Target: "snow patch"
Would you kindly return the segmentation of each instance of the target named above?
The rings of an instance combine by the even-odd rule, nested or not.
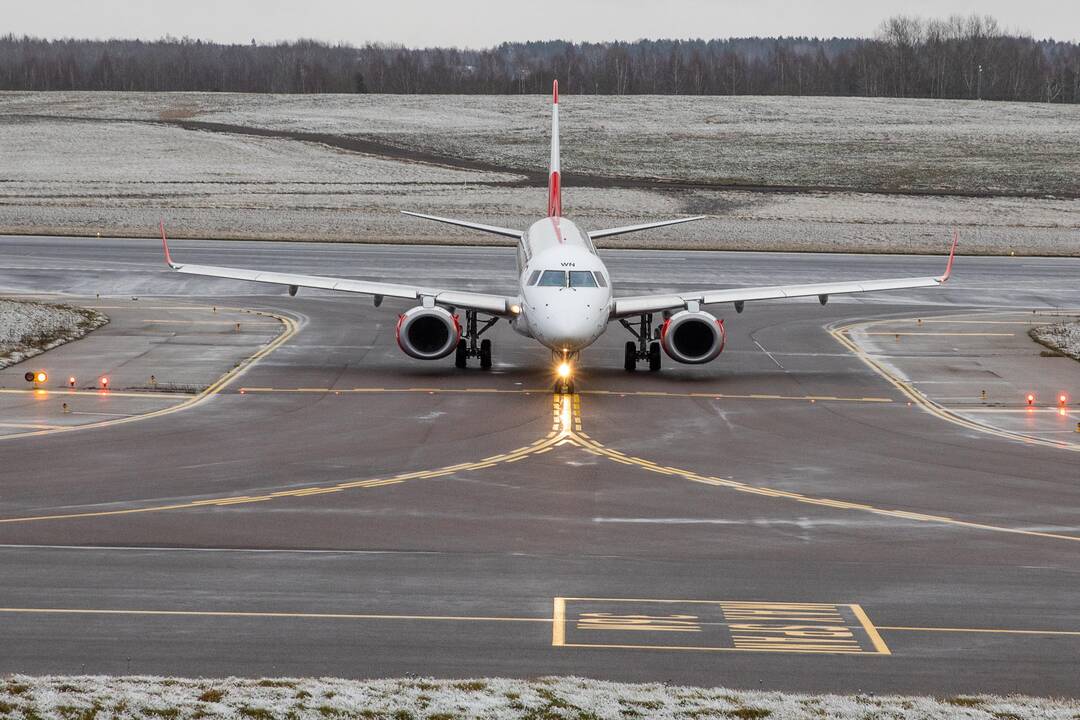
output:
[[[91,309],[61,304],[50,304],[33,301],[0,298],[0,368],[4,368],[81,337],[107,323],[107,316]]]

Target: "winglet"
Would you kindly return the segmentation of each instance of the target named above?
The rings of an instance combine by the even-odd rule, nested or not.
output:
[[[951,274],[957,245],[959,237],[958,229],[954,229],[953,240],[945,272],[943,275],[937,278],[938,282],[943,283],[947,281]]]
[[[176,266],[172,260],[167,242],[163,218],[159,224],[162,240],[165,260],[167,265],[171,268],[175,268]]]

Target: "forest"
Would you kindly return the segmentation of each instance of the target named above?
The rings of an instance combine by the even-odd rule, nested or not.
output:
[[[565,92],[587,94],[799,95],[969,99],[1080,103],[1080,45],[1076,43],[1033,38],[1005,31],[993,17],[978,14],[937,19],[898,15],[883,21],[873,38],[764,37],[591,43],[559,41],[505,43],[489,49],[413,48],[374,43],[358,47],[307,40],[269,44],[219,44],[196,39],[167,37],[156,41],[63,39],[51,40],[10,35],[0,37],[0,90],[208,91],[266,93],[373,93],[518,94],[547,92],[552,78],[558,78]]]

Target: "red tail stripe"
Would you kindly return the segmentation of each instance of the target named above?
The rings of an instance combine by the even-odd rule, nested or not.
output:
[[[561,205],[561,190],[560,173],[557,171],[551,173],[549,180],[549,190],[548,213],[548,217],[561,217],[562,212]]]

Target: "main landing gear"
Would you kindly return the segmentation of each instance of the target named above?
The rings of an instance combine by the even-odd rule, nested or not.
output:
[[[657,340],[659,336],[659,329],[653,330],[653,314],[641,314],[636,322],[621,318],[619,322],[636,338],[636,341],[627,341],[624,350],[624,369],[628,372],[634,372],[639,361],[647,361],[650,373],[661,370],[661,349],[660,344]]]
[[[486,370],[492,368],[492,344],[490,339],[479,340],[480,336],[498,322],[499,317],[490,317],[482,326],[478,324],[477,311],[467,310],[464,331],[455,351],[455,367],[462,369],[466,368],[468,357],[479,357],[481,369]]]

